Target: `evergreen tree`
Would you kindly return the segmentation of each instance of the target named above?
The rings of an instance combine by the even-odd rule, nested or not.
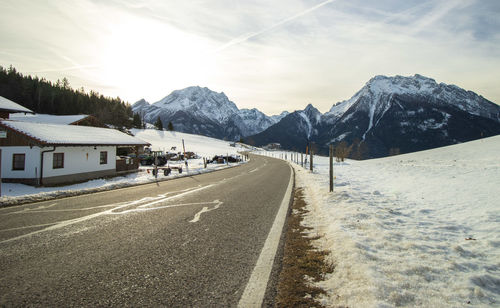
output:
[[[168,126],[168,130],[170,131],[174,131],[174,129],[173,125],[171,121],[169,121]]]
[[[138,129],[142,128],[142,123],[140,115],[138,113],[134,113],[133,117],[132,126],[135,128],[140,128]]]
[[[155,127],[159,130],[163,130],[163,124],[159,116],[157,119],[157,120],[154,125],[155,125]]]
[[[94,116],[104,123],[119,127],[124,127],[128,128],[132,126],[132,121],[133,113],[130,105],[122,101],[119,97],[115,98],[104,97],[98,93],[91,90],[86,94],[83,88],[75,90],[71,88],[69,81],[66,77],[53,83],[43,78],[22,75],[12,66],[6,69],[0,65],[0,95],[38,113],[61,115],[68,114],[88,114]]]

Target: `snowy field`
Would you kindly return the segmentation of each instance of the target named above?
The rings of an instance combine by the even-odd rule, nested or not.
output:
[[[165,176],[160,172],[157,180],[161,180],[207,172],[228,167],[226,165],[218,164],[209,164],[205,170],[202,157],[212,157],[215,155],[221,155],[232,154],[237,155],[237,151],[246,150],[239,147],[231,147],[229,142],[202,136],[176,132],[159,131],[153,129],[139,130],[135,129],[131,131],[137,137],[152,144],[152,150],[165,150],[169,151],[172,147],[176,147],[176,152],[182,152],[182,140],[184,139],[186,151],[192,151],[202,158],[189,160],[189,164],[187,172],[183,164],[174,162],[170,165],[182,165],[184,173],[180,174],[174,169],[169,176]],[[88,192],[105,190],[156,181],[155,177],[146,171],[152,167],[140,167],[140,172],[123,176],[105,179],[97,179],[73,185],[53,187],[35,187],[21,184],[9,183],[2,183],[1,191],[0,204],[10,204],[19,201],[31,201],[49,199],[57,196],[78,194],[84,192]],[[230,164],[231,167],[236,164]]]
[[[305,220],[307,225],[314,227],[316,232],[324,236],[318,244],[323,248],[331,251],[330,258],[336,267],[335,272],[319,285],[329,292],[329,297],[322,300],[328,306],[371,307],[483,307],[500,306],[500,136],[438,149],[374,160],[338,162],[334,167],[336,182],[334,194],[328,193],[328,158],[315,156],[315,170],[313,174],[295,164],[298,186],[304,187],[311,212]]]

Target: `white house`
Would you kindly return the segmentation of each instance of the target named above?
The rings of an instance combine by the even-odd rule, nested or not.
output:
[[[24,113],[22,114],[31,113],[35,113],[29,109],[22,106],[2,96],[0,96],[0,118],[8,119],[10,114],[15,113]]]
[[[11,114],[10,115],[9,119],[22,122],[28,122],[39,123],[52,124],[75,125],[88,126],[101,127],[106,128],[107,126],[102,123],[96,118],[90,115],[61,115],[39,114],[15,113]]]
[[[116,175],[123,172],[138,171],[138,160],[118,160],[118,165],[116,157],[117,147],[134,147],[137,154],[141,148],[150,144],[134,137],[113,129],[83,126],[47,124],[6,120],[0,120],[1,179],[5,182],[19,182],[34,185],[57,185],[83,181],[96,178]]]

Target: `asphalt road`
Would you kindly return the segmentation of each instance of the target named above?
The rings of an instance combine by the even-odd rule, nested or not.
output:
[[[267,157],[252,156],[249,164],[216,172],[168,181],[105,192],[0,209],[0,306],[136,306],[205,307],[236,306],[253,270],[288,186],[291,170],[285,162]]]

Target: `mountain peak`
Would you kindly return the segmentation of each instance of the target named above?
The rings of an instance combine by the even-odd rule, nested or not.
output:
[[[388,94],[430,94],[439,86],[434,79],[423,76],[423,75],[416,74],[413,76],[402,76],[398,75],[391,77],[380,75],[371,78],[362,90],[369,91],[375,95]]]
[[[224,94],[224,92],[219,93],[212,90],[206,87],[196,86],[190,86],[183,89],[178,90],[174,90],[171,94],[184,95],[192,97],[194,100],[196,96],[206,96],[213,95],[220,96],[226,98],[228,97]]]
[[[238,112],[237,106],[231,101],[227,97],[224,93],[218,93],[206,87],[192,86],[180,90],[176,90],[153,105],[163,109],[171,110],[172,112],[181,110],[191,112],[202,112],[207,118],[221,122],[225,122],[229,117]]]
[[[308,117],[309,118],[315,122],[319,122],[321,116],[321,112],[311,104],[308,104],[304,110],[303,111]]]
[[[309,103],[304,110],[304,111],[308,112],[306,111],[317,111],[317,109],[310,103]]]
[[[144,108],[150,105],[149,102],[148,102],[143,98],[133,104],[132,107],[133,110],[137,109]]]
[[[236,140],[242,136],[246,136],[258,133],[275,123],[275,118],[269,117],[264,114],[255,108],[251,109],[240,109],[222,92],[218,93],[206,87],[195,86],[191,86],[183,89],[173,91],[167,96],[151,105],[144,100],[139,101],[133,105],[133,112],[144,114],[145,121],[152,123],[159,118],[165,123],[172,122],[175,128],[181,131],[191,133],[197,133],[213,137],[233,139]]]

